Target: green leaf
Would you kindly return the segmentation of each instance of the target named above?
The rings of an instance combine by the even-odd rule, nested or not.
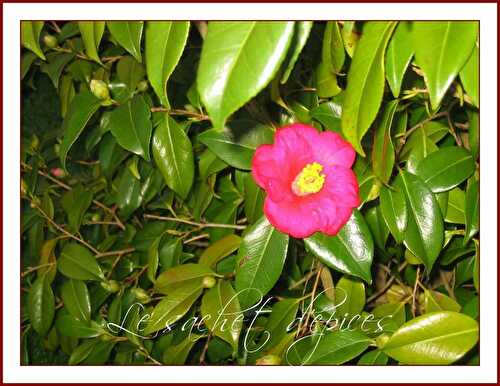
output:
[[[469,140],[470,150],[473,156],[474,160],[477,160],[479,153],[479,115],[478,111],[467,110],[467,115],[469,119]]]
[[[149,21],[146,23],[145,42],[146,68],[149,80],[162,105],[168,108],[170,107],[167,95],[166,85],[174,69],[177,65],[180,59],[186,43],[189,31],[189,21],[175,21],[167,22]]]
[[[176,345],[170,346],[163,352],[162,359],[162,363],[166,365],[184,365],[189,354],[191,350],[196,343],[202,336],[192,334],[186,338]]]
[[[347,314],[352,317],[357,314],[360,314],[364,307],[365,303],[365,288],[364,283],[354,278],[351,278],[347,276],[343,276],[339,281],[335,287],[336,314],[340,316]]]
[[[261,125],[253,126],[256,124],[252,121],[240,120],[238,121],[233,121],[230,128],[226,128],[223,132],[219,132],[213,129],[204,132],[197,137],[203,143],[220,158],[232,166],[238,168],[247,170],[251,169],[251,161],[256,148],[263,144],[273,143],[274,131],[267,126]]]
[[[272,348],[279,344],[289,331],[289,327],[295,319],[297,314],[300,302],[298,299],[284,299],[275,303],[272,308],[269,317],[266,322],[265,329],[269,334],[264,334],[259,344],[264,346],[262,349]],[[267,340],[264,345],[262,339]]]
[[[55,300],[53,292],[49,282],[46,279],[45,275],[37,278],[29,291],[28,301],[29,307],[29,315],[32,327],[36,332],[42,336],[45,336],[51,327],[54,316],[55,308]]]
[[[460,312],[461,306],[455,300],[437,291],[429,290],[424,290],[424,299],[423,304],[424,312],[427,313],[439,311],[449,311]]]
[[[367,22],[364,26],[362,36],[357,46],[348,75],[346,93],[344,101],[342,119],[342,130],[346,139],[350,142],[359,154],[365,155],[361,145],[361,140],[377,115],[382,99],[384,88],[384,57],[386,46],[397,22]]]
[[[366,211],[364,216],[365,220],[368,225],[373,237],[376,246],[382,251],[384,251],[386,242],[389,235],[389,229],[383,219],[381,211],[379,206],[373,206]]]
[[[60,79],[59,95],[61,110],[61,117],[65,118],[70,105],[75,95],[75,90],[72,77],[68,75],[62,75]]]
[[[141,21],[128,22],[116,21],[108,21],[106,23],[111,34],[121,46],[127,50],[131,55],[133,55],[138,62],[142,62],[141,49],[141,41],[143,26],[143,22]]]
[[[125,56],[118,61],[116,68],[116,72],[119,80],[125,84],[128,88],[128,90],[133,91],[136,89],[137,85],[144,77],[146,73],[144,66],[131,56]]]
[[[168,294],[168,296],[159,302],[154,308],[149,319],[143,334],[147,335],[160,330],[171,328],[171,325],[183,317],[202,293],[202,283],[198,280],[189,280],[180,284]]]
[[[151,115],[149,106],[141,95],[136,95],[133,99],[113,110],[109,116],[109,127],[113,135],[121,146],[127,150],[143,157],[146,161],[150,161],[149,145],[153,128],[150,118]]]
[[[255,150],[259,145],[273,142],[274,133],[269,127],[261,125],[253,127],[250,121],[234,122],[231,128],[227,128],[222,132],[214,129],[208,130],[202,133],[198,136],[198,140],[204,144],[221,159],[230,165],[239,169],[250,170],[252,160]]]
[[[342,105],[333,101],[322,103],[310,111],[311,117],[315,119],[321,123],[327,130],[334,131],[341,134],[341,123]]]
[[[70,105],[62,125],[63,138],[60,147],[59,154],[63,168],[66,169],[66,160],[69,150],[81,134],[85,126],[100,106],[100,100],[89,92],[84,91],[74,97]]]
[[[403,364],[426,364],[430,365],[449,364],[455,362],[466,354],[478,342],[478,325],[475,320],[465,315],[450,311],[440,311],[426,314],[411,320],[394,333],[382,348],[386,354]]]
[[[80,363],[86,359],[90,354],[96,345],[100,341],[97,339],[90,339],[84,341],[72,352],[68,362],[69,365],[76,365]]]
[[[169,269],[159,275],[155,283],[155,291],[168,295],[172,291],[174,291],[177,287],[182,285],[186,282],[197,281],[200,285],[202,282],[204,277],[209,276],[215,276],[216,274],[209,268],[201,264],[189,263],[187,264],[179,265]]]
[[[47,62],[42,63],[40,67],[41,71],[47,74],[53,83],[55,88],[58,89],[59,85],[59,80],[63,71],[65,67],[75,56],[73,53],[48,53],[47,56]]]
[[[86,248],[74,242],[70,242],[65,245],[61,252],[60,258],[58,260],[58,269],[61,273],[69,278],[81,280],[105,280],[104,275],[100,267],[92,253]]]
[[[414,53],[414,49],[412,41],[410,22],[401,21],[396,28],[387,48],[386,59],[385,63],[386,77],[394,98],[398,98],[400,93],[402,83],[404,75]]]
[[[244,193],[245,197],[244,204],[244,211],[249,223],[253,223],[257,221],[263,214],[263,209],[265,197],[265,192],[255,182],[252,176],[248,174],[245,179],[244,184]]]
[[[345,59],[345,52],[342,38],[338,23],[334,21],[328,21],[326,25],[324,34],[323,38],[322,53],[322,62],[326,63],[331,71],[335,73],[339,73],[343,66]]]
[[[82,37],[83,43],[85,47],[85,51],[88,56],[93,60],[99,63],[101,63],[98,52],[99,45],[105,29],[105,21],[79,21],[78,24]]]
[[[441,22],[435,21],[429,22],[413,22],[413,42],[417,63],[421,68],[424,74],[424,79],[428,88],[432,109],[437,110],[441,101],[449,87],[466,62],[470,55],[477,39],[477,22],[455,21]],[[460,39],[455,38],[459,35]]]
[[[304,47],[308,39],[311,30],[313,26],[313,21],[299,21],[295,23],[295,31],[293,41],[292,43],[293,49],[289,59],[285,70],[280,80],[281,84],[286,83],[298,59],[300,54]]]
[[[395,112],[398,105],[398,100],[395,100],[388,103],[385,108],[379,124],[378,124],[375,132],[372,153],[372,165],[374,173],[382,182],[387,184],[392,174],[395,160],[395,153],[393,144],[391,138],[391,128]]]
[[[407,201],[408,215],[407,225],[404,242],[407,248],[424,263],[429,272],[442,248],[444,235],[444,228],[442,214],[435,197],[420,178],[410,173],[401,170],[398,187],[404,192]]]
[[[450,190],[468,178],[475,171],[475,163],[470,153],[462,147],[449,146],[451,147],[444,147],[435,152],[431,153],[418,164],[417,170],[416,174],[422,178],[422,179],[432,192],[436,193]]]
[[[294,22],[209,22],[208,31],[203,46],[198,70],[197,83],[198,89],[201,99],[211,118],[215,129],[222,130],[227,117],[247,102],[266,86],[274,76],[285,57],[286,52],[293,36]]]
[[[339,232],[336,236],[328,236],[319,232],[308,238],[304,239],[306,245],[320,260],[324,264],[339,271],[362,279],[371,284],[371,264],[373,259],[374,247],[372,236],[367,224],[359,211],[354,210],[350,219]]]
[[[201,255],[198,263],[206,266],[211,268],[215,268],[217,262],[228,256],[237,250],[238,250],[242,240],[238,235],[230,234],[218,240],[203,251],[202,255]]]
[[[318,341],[313,344],[312,348],[307,351],[305,355],[301,359],[301,364],[314,365],[340,365],[356,357],[367,349],[372,340],[363,333],[358,331],[343,330],[345,331],[335,331],[326,333],[317,337]],[[291,363],[295,365],[299,363]]]
[[[361,357],[357,363],[359,365],[386,365],[388,361],[389,358],[380,350],[376,349],[377,350],[373,350],[366,353]]]
[[[191,142],[182,128],[176,121],[165,113],[154,133],[152,144],[153,157],[165,180],[166,184],[182,198],[186,198],[192,186],[194,175],[194,162]]]
[[[92,191],[85,189],[82,185],[78,185],[64,194],[61,200],[61,204],[68,217],[68,222],[70,230],[77,232],[79,231],[84,216],[91,204],[93,199],[93,195]]]
[[[61,295],[66,310],[73,316],[81,321],[89,322],[90,318],[91,308],[89,294],[86,284],[80,280],[69,279],[62,284]]]
[[[212,333],[230,344],[235,352],[237,351],[239,337],[243,323],[238,297],[229,281],[220,280],[217,285],[207,291],[202,299],[201,306],[201,312],[204,322]]]
[[[243,310],[245,310],[257,303],[276,283],[282,271],[287,253],[288,248],[289,236],[281,233],[272,226],[265,217],[263,217],[249,228],[245,234],[243,240],[239,249],[237,259],[238,263],[235,276],[235,286],[238,293],[239,302]]]
[[[479,107],[479,51],[478,44],[476,43],[468,60],[460,72],[460,78],[463,85],[467,94],[470,98],[473,104],[477,107]]]
[[[383,186],[380,191],[380,207],[383,218],[390,231],[397,243],[402,243],[404,239],[404,233],[406,229],[408,218],[406,200],[404,194],[397,186],[388,188],[388,187]]]
[[[21,61],[21,80],[23,80],[26,75],[29,71],[32,65],[37,58],[37,57],[34,53],[30,52],[26,52],[22,54]]]
[[[58,314],[56,321],[56,327],[59,333],[64,336],[80,338],[91,338],[96,337],[102,335],[104,331],[100,324],[92,320],[90,323],[80,320],[69,314],[62,309]]]
[[[458,224],[465,224],[465,194],[460,188],[456,188],[449,191],[448,203],[446,212],[445,221],[448,222]]]
[[[471,177],[468,182],[467,187],[465,198],[465,222],[466,226],[465,231],[464,244],[467,244],[470,239],[479,231],[479,186],[478,182],[475,177]]]
[[[42,31],[44,25],[44,21],[21,21],[21,42],[23,46],[31,51],[37,55],[41,59],[45,60],[44,54],[40,46],[39,40],[41,31]]]
[[[128,219],[133,212],[140,207],[142,202],[141,187],[141,182],[132,173],[129,166],[123,173],[120,179],[116,196],[116,203],[120,209],[119,214],[123,219]]]

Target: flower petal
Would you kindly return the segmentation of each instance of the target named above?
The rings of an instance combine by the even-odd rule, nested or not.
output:
[[[341,166],[331,166],[324,169],[326,175],[325,184],[322,191],[318,194],[326,195],[335,202],[337,206],[351,207],[351,208],[359,206],[361,202],[359,196],[359,187],[356,176],[352,170]]]
[[[325,166],[330,166],[339,165],[350,169],[354,162],[356,154],[352,146],[337,133],[329,131],[325,131],[320,134],[320,140],[315,147],[314,151],[318,158],[318,162],[322,163]]]
[[[295,202],[274,202],[269,196],[265,198],[264,207],[264,212],[270,223],[280,231],[296,238],[304,238],[309,236],[319,230],[319,227],[316,216],[310,212],[308,206],[300,204],[300,200],[296,200]]]

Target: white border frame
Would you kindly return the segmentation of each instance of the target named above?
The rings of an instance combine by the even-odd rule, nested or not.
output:
[[[497,4],[468,3],[462,4],[427,3],[423,4],[324,4],[318,3],[270,4],[178,4],[120,4],[116,3],[86,4],[3,4],[3,82],[3,144],[4,227],[3,264],[3,339],[3,382],[122,382],[198,382],[202,383],[247,382],[325,383],[352,382],[497,382],[497,129]],[[20,303],[19,240],[20,219],[19,191],[20,137],[20,43],[19,20],[129,19],[144,20],[156,18],[202,20],[218,19],[245,20],[259,20],[264,16],[269,19],[324,20],[415,19],[419,20],[436,19],[469,19],[480,20],[481,127],[481,195],[481,266],[480,366],[407,366],[373,367],[362,370],[353,366],[283,367],[246,367],[242,366],[204,367],[179,366],[173,367],[103,366],[99,367],[39,366],[20,366],[19,307]]]

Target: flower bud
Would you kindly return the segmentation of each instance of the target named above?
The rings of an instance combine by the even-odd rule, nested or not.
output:
[[[24,196],[25,196],[28,190],[27,184],[26,183],[24,179],[21,179],[21,195]]]
[[[30,207],[33,208],[39,207],[41,203],[40,199],[37,197],[33,197],[33,198],[30,204]]]
[[[36,151],[38,149],[39,145],[39,138],[34,133],[31,138],[30,145],[31,149]]]
[[[66,175],[65,171],[61,168],[52,168],[50,171],[52,175],[53,175],[58,178],[64,178]]]
[[[216,279],[212,276],[205,276],[203,279],[202,284],[204,288],[212,288],[216,283]]]
[[[98,213],[94,213],[91,218],[91,221],[96,222],[100,221],[101,219],[101,215]]]
[[[270,354],[272,355],[266,355],[260,358],[256,361],[256,365],[280,365],[281,363],[281,359],[279,356]]]
[[[45,45],[49,48],[53,48],[57,47],[58,43],[57,39],[55,36],[48,34],[43,37],[43,41]]]
[[[138,83],[137,88],[137,90],[140,92],[145,92],[149,87],[148,81],[146,80],[142,80]]]
[[[102,282],[101,281],[101,286],[107,291],[113,293],[117,292],[120,290],[120,286],[119,283],[114,280],[108,280],[110,281]]]
[[[60,148],[60,144],[56,143],[55,145],[54,143],[54,151],[56,155],[59,155]]]
[[[109,99],[109,90],[107,85],[104,81],[100,80],[98,80],[92,79],[90,83],[90,89],[91,91],[98,99],[103,100]]]
[[[133,288],[131,291],[132,293],[138,301],[142,303],[146,303],[150,301],[151,299],[150,297],[144,289],[140,288]]]

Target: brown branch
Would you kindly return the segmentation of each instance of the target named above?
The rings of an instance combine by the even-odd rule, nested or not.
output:
[[[95,255],[96,258],[100,258],[109,256],[122,255],[129,254],[135,251],[135,248],[131,247],[126,249],[113,251],[105,252],[101,252]]]
[[[233,229],[242,230],[246,229],[246,226],[242,225],[225,224],[215,223],[201,223],[188,220],[174,217],[162,216],[149,214],[145,214],[144,217],[145,218],[160,220],[165,221],[169,221],[181,223],[198,227],[201,229],[206,228],[226,228]]]

